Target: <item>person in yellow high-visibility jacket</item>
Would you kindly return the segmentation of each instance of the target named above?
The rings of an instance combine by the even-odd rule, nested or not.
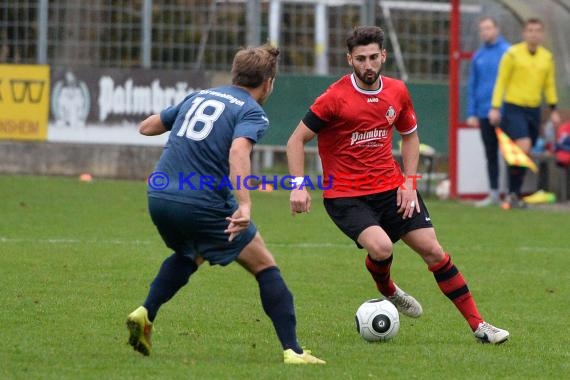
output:
[[[530,18],[524,24],[522,35],[523,41],[510,47],[501,59],[492,98],[492,107],[489,113],[489,120],[492,124],[501,128],[524,152],[528,153],[538,137],[540,132],[541,108],[544,99],[551,109],[550,119],[554,125],[558,125],[560,121],[560,116],[556,108],[558,101],[555,78],[555,66],[553,54],[542,45],[544,38],[544,24],[540,19]],[[510,208],[519,208],[527,206],[521,199],[521,189],[526,171],[525,167],[508,165],[509,193],[505,200]]]

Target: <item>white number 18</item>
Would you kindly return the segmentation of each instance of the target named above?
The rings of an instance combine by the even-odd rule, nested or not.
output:
[[[198,97],[193,100],[192,105],[186,114],[183,124],[177,134],[177,136],[181,137],[185,136],[190,139],[198,141],[202,140],[208,136],[212,129],[216,120],[220,117],[225,108],[225,104],[217,100],[212,99],[206,100],[202,97]],[[202,129],[197,130],[197,123],[202,123]],[[209,113],[204,112],[208,109]]]

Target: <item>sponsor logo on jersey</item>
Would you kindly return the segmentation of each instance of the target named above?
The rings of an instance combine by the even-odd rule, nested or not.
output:
[[[352,133],[350,146],[351,145],[367,143],[377,140],[385,139],[388,135],[388,130],[375,128],[375,129],[369,131],[361,132],[356,131]]]
[[[387,111],[385,116],[390,126],[391,125],[394,123],[394,122],[396,118],[396,112],[392,105],[390,106]]]
[[[368,98],[367,101],[369,103],[378,103],[379,101],[379,99],[375,97],[370,97],[372,98]]]

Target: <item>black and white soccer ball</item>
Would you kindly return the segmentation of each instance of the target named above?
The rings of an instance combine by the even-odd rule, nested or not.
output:
[[[355,316],[356,328],[362,338],[369,342],[384,341],[389,340],[395,337],[399,330],[399,315],[397,309],[390,301],[383,299],[372,299],[363,303],[358,309]]]

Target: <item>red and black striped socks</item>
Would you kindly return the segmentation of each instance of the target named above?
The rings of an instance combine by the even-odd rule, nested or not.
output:
[[[365,260],[366,267],[372,276],[380,293],[387,297],[394,295],[396,291],[395,285],[394,284],[390,277],[390,269],[393,258],[393,255],[384,260],[380,261],[373,260],[368,254]]]
[[[479,323],[483,321],[479,313],[475,302],[464,278],[452,261],[449,255],[446,252],[444,259],[428,268],[433,273],[437,283],[442,292],[450,299],[461,313],[468,323],[474,332],[477,328]]]

